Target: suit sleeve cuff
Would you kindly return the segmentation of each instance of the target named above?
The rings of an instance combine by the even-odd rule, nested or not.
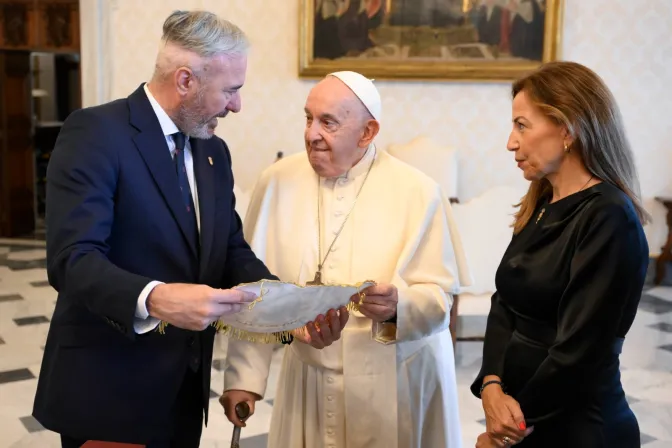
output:
[[[152,290],[158,285],[163,284],[163,282],[157,281],[152,281],[145,286],[139,295],[136,307],[135,316],[133,321],[134,329],[137,334],[144,334],[156,328],[160,322],[159,320],[149,315],[146,304],[147,299]]]

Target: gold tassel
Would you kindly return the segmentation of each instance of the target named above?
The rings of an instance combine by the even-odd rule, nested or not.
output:
[[[287,339],[295,333],[300,332],[304,333],[307,331],[305,326],[293,330],[271,333],[261,333],[251,332],[235,328],[218,320],[210,324],[215,328],[217,332],[234,339],[257,343],[266,343],[264,344],[275,343],[280,344],[282,341]],[[359,311],[359,303],[350,301],[345,307],[350,312],[355,311]],[[165,330],[169,323],[161,321],[156,330],[161,334],[165,334]]]
[[[350,301],[346,306],[346,309],[350,312],[356,311],[359,312],[361,302],[354,302]]]
[[[168,325],[168,323],[164,321],[161,321],[158,326],[157,329],[157,331],[161,334],[165,334],[165,329]]]

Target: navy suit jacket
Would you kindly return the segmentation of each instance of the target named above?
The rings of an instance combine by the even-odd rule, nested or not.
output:
[[[169,326],[163,335],[155,331],[139,335],[134,332],[133,323],[138,297],[151,280],[204,284],[216,288],[229,288],[243,282],[274,278],[244,240],[240,218],[236,213],[230,153],[224,141],[217,137],[207,140],[191,139],[200,210],[201,246],[188,232],[174,165],[164,135],[142,86],[127,98],[77,111],[69,116],[61,130],[47,170],[46,220],[48,279],[59,293],[45,348],[33,414],[46,428],[75,438],[138,442],[168,435],[172,423],[170,412],[190,361],[200,356],[203,379],[203,405],[207,421],[214,328],[197,333]]]

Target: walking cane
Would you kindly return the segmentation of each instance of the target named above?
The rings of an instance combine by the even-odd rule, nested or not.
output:
[[[249,405],[245,402],[241,402],[236,405],[235,410],[237,416],[242,422],[249,416],[250,410]],[[234,427],[231,444],[231,448],[240,448],[240,439],[241,427],[233,425]]]

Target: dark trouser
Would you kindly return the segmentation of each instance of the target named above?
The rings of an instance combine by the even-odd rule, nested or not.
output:
[[[158,440],[146,444],[146,448],[199,448],[203,424],[202,381],[202,371],[194,372],[188,369],[173,409],[174,417],[174,431],[169,440]],[[79,440],[61,435],[62,448],[80,448],[87,440]],[[141,444],[146,442],[136,442]]]

